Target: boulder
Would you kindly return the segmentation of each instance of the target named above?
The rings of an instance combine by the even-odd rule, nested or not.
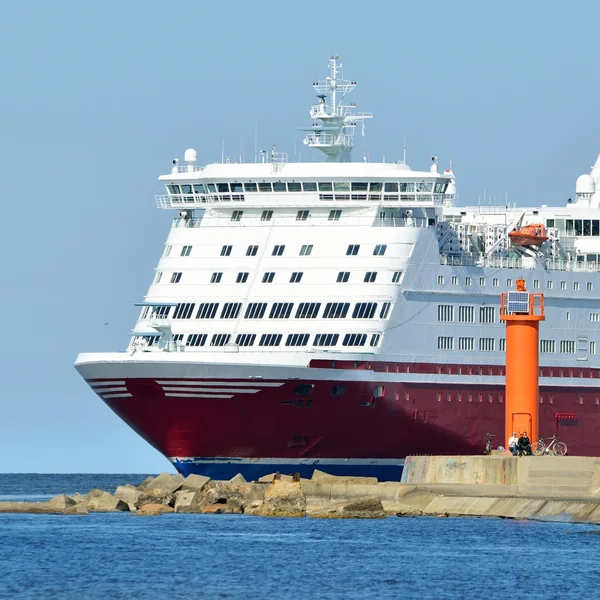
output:
[[[201,512],[202,507],[214,504],[226,504],[228,499],[233,498],[241,501],[243,497],[238,486],[227,482],[217,482],[211,481],[209,485],[202,490],[192,502],[190,512]]]
[[[230,479],[230,483],[247,483],[247,480],[239,473]]]
[[[176,499],[174,507],[175,512],[180,513],[188,513],[192,512],[192,505],[195,501],[197,505],[198,497],[200,496],[201,492],[197,490],[182,490],[176,494]]]
[[[299,482],[293,482],[281,480],[275,480],[271,485],[266,488],[262,504],[254,510],[250,514],[265,516],[304,517],[306,514],[306,499]]]
[[[149,483],[144,491],[146,492],[163,493],[173,493],[181,489],[184,479],[180,474],[172,475],[168,473],[162,473]]]
[[[137,511],[141,514],[158,514],[171,513],[175,512],[173,508],[169,506],[162,504],[145,504]]]
[[[121,500],[127,503],[131,511],[132,507],[135,511],[135,505],[140,496],[144,493],[132,485],[128,484],[124,486],[118,486],[115,492],[115,496]]]
[[[142,491],[146,491],[147,490],[149,485],[154,481],[154,477],[153,476],[149,476],[141,483],[137,486],[136,486],[138,490]]]
[[[84,507],[82,503],[78,503],[62,511],[60,514],[67,515],[89,515],[89,512],[85,506]]]
[[[79,503],[85,501],[85,496],[78,492],[77,492],[70,497],[76,502]]]
[[[226,504],[210,504],[202,507],[200,512],[203,514],[223,514],[227,512],[227,508]]]
[[[71,507],[76,505],[77,503],[74,499],[64,494],[62,494],[52,498],[46,502],[47,506],[57,511],[63,511]]]
[[[345,519],[363,519],[386,518],[386,514],[383,508],[380,498],[376,496],[370,496],[353,500],[349,502],[338,503],[331,505],[316,507],[309,512],[309,517],[314,518]]]
[[[134,504],[135,508],[138,509],[145,505],[161,505],[174,507],[177,498],[176,494],[164,491],[150,490],[140,494]]]
[[[183,480],[181,488],[182,490],[199,491],[203,489],[211,480],[210,478],[202,475],[190,474]]]
[[[89,510],[98,512],[129,511],[129,507],[126,502],[107,492],[98,490],[99,494],[94,491],[94,495],[88,494],[84,506]]]

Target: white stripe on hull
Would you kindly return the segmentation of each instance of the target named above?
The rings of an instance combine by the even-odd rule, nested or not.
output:
[[[119,398],[132,397],[132,393],[115,393],[113,394],[101,394],[102,397],[105,398],[109,399],[114,398]]]
[[[229,399],[233,397],[233,395],[223,394],[196,393],[183,393],[165,393],[165,396],[169,397],[188,398],[216,398]]]
[[[213,381],[200,381],[188,380],[166,381],[159,380],[157,383],[165,386],[169,385],[204,386],[216,386],[245,387],[249,386],[256,387],[279,387],[283,385],[283,383],[273,382],[263,382],[259,380],[254,380],[250,382],[224,381],[217,382]]]
[[[191,387],[193,386],[185,387],[171,387],[166,385],[162,387],[165,391],[172,392],[210,392],[250,394],[258,393],[261,389],[237,388],[230,388],[208,387]]]

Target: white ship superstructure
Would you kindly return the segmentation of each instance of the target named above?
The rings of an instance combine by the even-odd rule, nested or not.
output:
[[[376,472],[382,477],[397,477],[406,452],[480,451],[482,433],[503,418],[504,327],[499,318],[500,294],[522,277],[531,291],[544,291],[547,319],[541,330],[541,416],[560,430],[570,447],[599,455],[600,365],[597,357],[600,287],[598,268],[600,253],[600,158],[590,174],[578,178],[575,201],[562,207],[455,206],[456,183],[452,169],[440,172],[436,156],[426,170],[413,170],[405,163],[350,162],[355,124],[373,115],[357,112],[344,98],[356,84],[342,79],[338,58],[332,58],[329,78],[314,84],[319,100],[311,109],[305,144],[324,153],[326,162],[295,163],[274,152],[262,154],[261,163],[236,164],[228,161],[198,167],[196,151],[186,150],[183,162],[159,178],[166,191],[156,199],[159,208],[174,211],[171,229],[126,352],[80,355],[76,367],[105,402],[183,471],[224,475],[241,470],[251,476],[271,470],[324,468],[337,472]]]

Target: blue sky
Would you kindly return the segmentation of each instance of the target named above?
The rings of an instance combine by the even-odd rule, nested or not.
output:
[[[0,368],[3,384],[0,399],[0,472],[152,472],[166,469],[169,463],[114,416],[80,379],[72,365],[78,351],[123,350],[138,310],[132,306],[144,296],[168,231],[171,214],[155,209],[153,196],[162,191],[156,179],[187,146],[197,148],[201,163],[219,160],[222,138],[228,155],[238,157],[242,135],[247,159],[253,155],[255,122],[261,149],[273,145],[292,156],[295,146],[311,160],[297,127],[309,124],[307,109],[315,97],[310,83],[325,76],[329,54],[340,53],[347,77],[359,83],[351,99],[375,116],[357,142],[356,159],[366,152],[372,161],[401,159],[403,136],[408,140],[408,163],[415,168],[427,168],[431,154],[439,156],[442,168],[452,159],[462,203],[477,203],[484,193],[518,203],[558,205],[574,194],[575,177],[589,169],[599,151],[597,42],[600,5],[596,2],[346,2],[341,4],[229,2],[58,2],[5,2],[0,23],[0,156],[3,178],[3,272],[0,305],[4,316]]]

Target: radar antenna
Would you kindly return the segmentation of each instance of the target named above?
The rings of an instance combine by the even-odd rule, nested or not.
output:
[[[312,106],[309,113],[313,122],[312,127],[300,129],[307,132],[303,143],[312,148],[316,148],[325,153],[328,162],[346,162],[350,160],[350,153],[352,148],[356,121],[363,121],[362,125],[364,134],[364,120],[372,118],[372,113],[353,113],[355,104],[344,104],[345,95],[355,89],[356,83],[342,78],[342,67],[339,56],[332,56],[329,61],[330,75],[324,80],[320,80],[312,85],[317,93],[318,103]],[[330,104],[326,102],[330,96]]]

